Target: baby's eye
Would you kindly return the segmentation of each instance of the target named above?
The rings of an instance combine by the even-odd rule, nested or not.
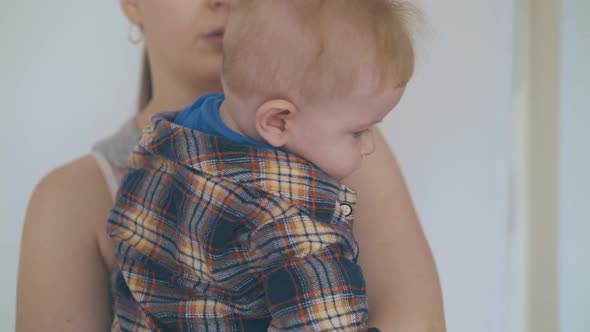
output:
[[[369,130],[370,129],[363,129],[365,130],[355,132],[353,133],[353,137],[355,138],[359,138]]]

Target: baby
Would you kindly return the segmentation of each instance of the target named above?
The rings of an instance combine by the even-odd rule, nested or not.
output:
[[[414,54],[406,20],[408,9],[394,0],[239,0],[232,9],[225,34],[222,82],[225,94],[205,94],[185,110],[155,116],[130,159],[130,171],[125,177],[110,215],[108,231],[115,242],[120,274],[114,282],[115,315],[112,330],[120,331],[367,331],[368,310],[365,285],[361,269],[357,262],[358,248],[352,233],[355,193],[339,182],[360,167],[362,160],[374,151],[373,129],[398,103],[413,72]]]

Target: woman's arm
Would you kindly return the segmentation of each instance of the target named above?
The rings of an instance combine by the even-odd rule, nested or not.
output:
[[[383,331],[424,332],[440,332],[445,330],[441,291],[437,273],[431,252],[417,217],[398,164],[381,134],[376,129],[375,136],[376,151],[364,161],[363,167],[345,182],[358,192],[358,206],[355,216],[355,236],[358,240],[361,252],[360,262],[367,282],[369,301],[369,326],[377,326]]]
[[[18,279],[16,332],[31,331],[77,331],[109,331],[111,316],[108,269],[104,262],[97,236],[98,226],[105,232],[107,214],[112,203],[108,190],[93,158],[86,157],[55,170],[49,174],[38,184],[31,197],[26,215],[22,238]]]

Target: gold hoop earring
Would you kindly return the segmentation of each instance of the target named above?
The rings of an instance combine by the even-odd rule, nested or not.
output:
[[[128,34],[128,39],[130,43],[136,45],[142,42],[144,38],[143,33],[140,27],[134,24],[129,25]]]

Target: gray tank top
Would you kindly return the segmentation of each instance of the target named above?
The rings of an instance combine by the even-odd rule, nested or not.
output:
[[[91,149],[91,154],[95,159],[102,173],[113,200],[119,187],[119,180],[116,175],[118,173],[117,169],[122,169],[126,167],[128,158],[140,137],[140,133],[135,124],[134,117],[124,123],[113,135],[97,142]]]

